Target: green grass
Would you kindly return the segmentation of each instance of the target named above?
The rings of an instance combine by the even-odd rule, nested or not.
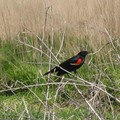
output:
[[[25,103],[29,112],[31,119],[39,119],[37,120],[43,119],[44,113],[45,108],[41,105],[40,101],[32,94],[28,92],[24,92],[26,93],[18,93],[17,95],[7,96],[1,96],[0,101],[0,119],[17,119],[21,116],[21,119],[27,119],[28,115],[26,114],[24,102],[25,100]],[[91,113],[90,112],[87,106],[84,102],[80,100],[82,102],[78,104],[80,105],[74,105],[66,104],[65,106],[61,106],[60,104],[55,105],[58,107],[55,107],[55,116],[58,118],[56,119],[73,120],[78,120],[89,119],[91,116],[91,119],[97,120],[97,118]],[[113,118],[110,108],[109,110],[109,106],[107,103],[106,107],[107,105],[106,111],[108,111],[103,113],[103,115],[107,118],[105,119],[113,120]],[[118,120],[119,120],[120,116],[119,111],[119,106],[115,106],[114,110],[114,114],[116,114],[115,119]],[[52,119],[52,104],[49,103],[50,115]],[[40,91],[38,89],[37,93],[38,91],[37,95],[38,95],[40,99],[44,100],[44,97],[40,95]],[[22,116],[20,115],[22,114]]]
[[[6,119],[13,119],[11,118],[17,119],[23,111],[25,108],[23,101],[23,99],[24,99],[26,103],[29,106],[27,106],[31,116],[31,119],[37,119],[35,118],[43,119],[44,109],[44,108],[39,107],[41,106],[39,102],[37,101],[35,102],[34,100],[36,99],[29,97],[31,96],[30,94],[28,99],[28,97],[19,95],[19,98],[18,96],[14,97],[16,96],[11,97],[7,98],[9,97],[4,97],[4,100],[1,101],[2,103],[0,110],[0,118],[3,119],[4,119],[4,116],[6,116]],[[68,118],[75,119],[77,120],[78,118],[82,120],[83,119],[89,115],[89,114],[84,106],[80,106],[82,107],[80,108],[73,109],[75,108],[71,106],[69,107],[65,107],[60,109],[56,108],[55,107],[56,111],[56,114],[54,114],[58,117],[56,118],[63,119],[67,120]],[[27,114],[25,113],[23,113],[22,117],[24,120],[26,116],[27,118]],[[3,109],[5,110],[6,109],[5,113],[4,111],[3,113]],[[1,99],[3,99],[2,97]],[[8,108],[10,109],[7,109]]]
[[[62,79],[52,76],[51,75],[50,79],[42,77],[41,73],[42,74],[48,70],[49,62],[49,58],[34,49],[23,44],[19,44],[19,43],[13,40],[14,41],[1,41],[0,48],[1,55],[0,56],[0,62],[1,66],[0,73],[0,119],[13,119],[15,120],[19,118],[24,120],[28,117],[27,109],[31,118],[32,119],[39,119],[37,120],[43,119],[45,112],[46,108],[41,104],[40,99],[45,105],[46,101],[46,96],[48,92],[48,98],[47,112],[50,111],[50,118],[52,119],[53,108],[56,92],[58,88],[58,85],[51,84],[49,87],[46,85],[41,85],[37,87],[29,87],[30,85],[34,85],[58,82]],[[78,92],[73,83],[81,84],[77,86],[80,91],[82,91],[83,96],[88,100],[92,98],[91,94],[94,88],[85,83],[84,84],[78,79],[73,76],[69,75],[65,75],[63,82],[67,82],[72,84],[67,84],[59,90],[58,94],[56,98],[54,110],[56,119],[71,120],[80,120],[87,119],[91,118],[93,120],[97,120],[96,115],[91,112],[89,107]],[[120,100],[120,93],[119,89],[120,85],[120,79],[119,81],[120,75],[119,62],[116,62],[119,51],[115,52],[113,49],[110,55],[106,54],[107,48],[109,51],[110,45],[105,47],[106,49],[97,54],[93,56],[91,64],[85,64],[78,70],[77,75],[78,77],[82,78],[87,81],[92,83],[101,84],[106,86],[106,90],[112,95]],[[91,103],[94,107],[95,110],[100,116],[110,120],[119,120],[120,116],[119,112],[120,110],[119,106],[120,104],[114,99],[110,97],[110,98],[103,92],[99,91],[99,94],[98,94],[94,104]],[[81,45],[81,48],[87,48],[88,51],[94,51],[87,41],[90,40],[86,37],[80,40],[73,37],[65,36],[63,47],[60,54],[58,58],[61,62],[73,55],[73,49],[71,50],[69,46],[71,45],[74,49],[74,44],[70,43],[69,40],[76,40],[75,44]],[[26,41],[23,41],[28,44],[40,49],[40,47],[36,38],[28,36]],[[53,52],[56,54],[59,49],[60,43],[55,41],[53,47]],[[9,88],[23,87],[27,86],[30,88],[15,90],[17,91],[11,91]],[[41,50],[49,55],[49,51],[43,45]],[[92,56],[88,56],[85,63],[88,63]],[[52,56],[52,63],[57,64],[56,60]],[[47,39],[50,47],[51,43],[49,36]],[[7,89],[9,90],[3,92],[1,91]],[[116,48],[118,51],[118,47],[116,44]],[[52,68],[55,65],[51,65]],[[73,81],[67,80],[72,79]],[[27,107],[26,111],[25,107]]]

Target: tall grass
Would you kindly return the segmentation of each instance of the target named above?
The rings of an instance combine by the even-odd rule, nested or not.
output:
[[[25,1],[23,0],[19,1],[13,0],[12,2],[8,0],[1,0],[0,9],[0,37],[4,39],[8,39],[10,40],[15,37],[18,33],[19,32],[24,30],[24,28],[27,28],[33,31],[36,35],[40,35],[44,30],[45,32],[45,37],[53,31],[58,34],[63,32],[63,29],[66,29],[66,33],[76,37],[83,38],[86,36],[90,39],[86,42],[89,42],[95,51],[99,47],[104,43],[108,42],[108,36],[106,35],[105,28],[109,32],[112,37],[118,37],[120,32],[120,27],[119,29],[120,23],[120,12],[119,14],[120,8],[120,1],[118,0],[113,0],[115,1],[109,0],[92,0],[94,1],[86,0],[73,0],[75,1],[69,0],[65,0],[67,1],[61,0],[54,0],[50,1],[34,0]],[[74,45],[75,49],[77,46],[75,43]],[[74,43],[74,40],[70,41]],[[55,40],[53,41],[57,41],[59,40]]]
[[[3,38],[13,38],[20,31],[25,27],[29,28],[33,31],[38,35],[41,33],[45,22],[46,10],[47,12],[46,30],[49,34],[52,28],[56,31],[60,31],[65,25],[69,31],[70,32],[76,36],[89,36],[92,42],[93,38],[98,39],[93,41],[95,41],[99,42],[99,40],[105,38],[105,36],[103,33],[105,28],[109,31],[111,35],[115,35],[115,36],[119,35],[120,29],[118,26],[120,26],[120,12],[119,14],[120,8],[120,1],[118,0],[103,0],[91,0],[93,1],[87,0],[73,0],[75,1],[69,0],[65,0],[67,1],[61,0],[54,0],[50,1],[46,0],[47,1],[37,0],[31,0],[27,1],[21,0],[22,1],[14,0],[12,2],[9,0],[1,0],[0,9],[0,25],[1,27],[0,32],[0,36]]]

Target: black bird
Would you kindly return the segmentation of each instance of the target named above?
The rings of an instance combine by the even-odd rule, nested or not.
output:
[[[44,74],[44,75],[48,75],[47,74],[56,72],[58,76],[61,75],[68,73],[66,72],[69,71],[67,72],[75,71],[76,73],[76,70],[82,66],[84,64],[85,58],[88,53],[88,51],[83,51],[79,52],[76,56],[73,56],[73,57],[69,59],[57,66],[52,69]]]

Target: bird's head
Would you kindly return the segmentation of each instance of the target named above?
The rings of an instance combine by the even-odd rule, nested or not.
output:
[[[81,55],[79,56],[86,57],[87,53],[88,54],[90,53],[87,51],[82,51],[77,54]]]

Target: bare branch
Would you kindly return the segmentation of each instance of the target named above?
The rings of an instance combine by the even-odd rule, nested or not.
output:
[[[103,120],[105,119],[101,118],[91,105],[87,100],[82,93],[78,88],[76,84],[74,84],[75,87],[78,92],[87,104],[93,112],[98,118],[99,120]]]

